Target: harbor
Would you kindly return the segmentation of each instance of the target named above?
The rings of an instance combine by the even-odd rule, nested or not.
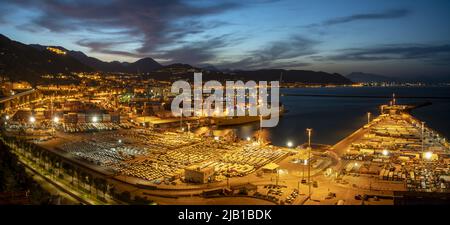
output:
[[[246,196],[264,200],[268,203],[283,204],[311,204],[319,202],[323,204],[334,204],[343,195],[360,195],[387,196],[391,203],[383,201],[366,199],[361,201],[376,204],[392,204],[395,191],[405,191],[443,193],[449,193],[449,145],[446,139],[409,114],[412,106],[392,103],[388,105],[382,105],[380,115],[374,119],[368,112],[366,124],[334,145],[323,145],[311,142],[297,146],[289,143],[287,147],[271,145],[263,142],[258,138],[230,139],[225,136],[213,135],[217,132],[207,132],[200,135],[193,130],[174,131],[137,127],[133,123],[125,122],[119,124],[97,123],[87,123],[78,128],[64,124],[53,127],[53,131],[45,132],[49,127],[43,123],[41,128],[37,123],[26,129],[26,139],[20,138],[20,125],[11,121],[5,132],[5,142],[30,161],[45,160],[54,168],[47,171],[57,177],[72,177],[70,184],[90,181],[81,178],[80,174],[71,172],[74,168],[83,167],[86,174],[93,172],[115,188],[110,197],[138,188],[130,198],[146,199],[163,204],[176,204],[172,199],[191,198],[186,196],[197,196],[195,201],[202,202],[202,197],[213,195],[218,199],[235,195],[243,196],[241,192],[228,191],[242,186]],[[347,204],[355,204],[356,198],[346,200]],[[19,144],[25,141],[27,145]]]

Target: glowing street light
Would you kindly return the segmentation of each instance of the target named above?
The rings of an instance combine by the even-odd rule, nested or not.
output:
[[[251,141],[251,138],[249,137],[246,138],[247,141]]]
[[[92,122],[95,123],[99,122],[98,121],[98,117],[97,116],[93,116],[92,118]]]
[[[121,138],[120,140],[119,138],[118,143],[121,144],[122,142]]]
[[[425,159],[430,160],[432,159],[433,153],[431,152],[426,152],[424,155]]]
[[[9,115],[6,115],[5,118],[7,120],[11,119],[10,118]]]
[[[220,137],[219,139],[219,136],[215,136],[214,139],[214,140],[219,141]]]
[[[59,123],[59,118],[58,117],[54,117],[53,120],[54,123]]]
[[[293,147],[293,143],[290,141],[287,142],[287,147],[292,148]]]
[[[29,122],[32,123],[36,122],[36,120],[34,116],[32,116],[29,118]]]
[[[389,155],[389,151],[385,149],[385,150],[382,151],[382,153],[384,156],[388,156]]]

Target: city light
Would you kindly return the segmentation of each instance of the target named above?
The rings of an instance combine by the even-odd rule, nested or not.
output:
[[[1,34],[0,69],[0,184],[9,184],[7,190],[0,190],[0,204],[19,205],[63,204],[78,205],[228,205],[225,212],[184,207],[159,216],[179,223],[250,222],[270,223],[283,218],[293,222],[310,218],[321,222],[334,216],[322,211],[323,218],[284,211],[287,217],[269,208],[243,210],[232,205],[267,205],[279,208],[312,205],[425,205],[448,204],[450,195],[450,138],[448,107],[438,102],[449,97],[440,88],[450,88],[450,80],[440,74],[450,72],[450,61],[435,65],[427,62],[448,57],[449,49],[444,34],[444,43],[431,43],[450,23],[438,20],[448,17],[445,8],[449,3],[410,3],[405,1],[397,8],[388,2],[339,4],[339,9],[329,9],[329,3],[312,4],[301,13],[313,16],[291,21],[303,6],[299,0],[251,7],[230,7],[218,1],[179,1],[164,8],[160,2],[143,1],[99,7],[92,1],[77,5],[67,1],[59,1],[55,8],[38,7],[34,4],[6,4],[14,19]],[[79,44],[57,47],[45,46],[46,33],[22,32],[17,24],[33,24],[47,18],[59,20],[58,45],[76,40]],[[223,36],[212,23],[219,21],[246,22],[250,14],[253,22],[244,26],[227,26],[225,32],[237,37],[252,35],[244,40]],[[397,215],[402,220],[420,218],[441,218],[446,214],[422,211],[416,215]],[[326,30],[327,36],[298,37],[299,27],[314,32]],[[387,45],[382,37],[372,41],[375,35],[408,44]],[[70,52],[64,49],[104,52],[88,58],[89,52]],[[200,26],[199,31],[185,35],[188,25]],[[384,212],[367,218],[390,220]],[[266,22],[268,15],[282,15],[283,19]],[[314,65],[303,67],[300,58],[309,58]],[[198,40],[209,41],[210,48],[199,48]],[[320,40],[332,37],[339,41],[330,45]],[[120,54],[142,50],[153,54]],[[278,28],[275,35],[266,35],[271,28]],[[156,215],[137,215],[151,219],[158,217],[155,209]],[[402,26],[421,21],[418,26]],[[111,35],[92,31],[111,31]],[[404,60],[413,55],[418,60]],[[146,9],[158,11],[155,16]],[[236,51],[244,45],[246,51]],[[430,64],[423,67],[418,61]],[[421,6],[423,13],[415,13]],[[441,23],[426,27],[436,21]]]
[[[287,145],[289,148],[293,147],[293,144],[290,140],[289,142],[288,140]]]
[[[429,160],[432,159],[433,153],[431,152],[426,152],[424,155],[425,159]]]

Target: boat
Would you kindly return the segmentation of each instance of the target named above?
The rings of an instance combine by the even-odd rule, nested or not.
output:
[[[260,116],[251,116],[245,115],[247,116],[242,116],[222,117],[214,117],[213,119],[214,123],[218,126],[228,126],[245,124],[255,122],[260,121]],[[281,105],[280,110],[280,115],[278,116],[282,116],[284,114],[285,110],[283,105]],[[270,116],[265,116],[264,119],[270,118]]]
[[[213,118],[214,122],[217,126],[226,126],[237,125],[255,122],[260,120],[260,117],[258,116],[234,116],[232,117],[217,117]]]

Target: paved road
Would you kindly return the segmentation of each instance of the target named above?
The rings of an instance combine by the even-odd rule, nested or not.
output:
[[[367,128],[362,128],[356,131],[352,134],[344,139],[333,146],[332,145],[331,150],[338,154],[339,156],[343,155],[353,142],[354,142],[362,138],[363,136],[369,132],[369,129]]]

